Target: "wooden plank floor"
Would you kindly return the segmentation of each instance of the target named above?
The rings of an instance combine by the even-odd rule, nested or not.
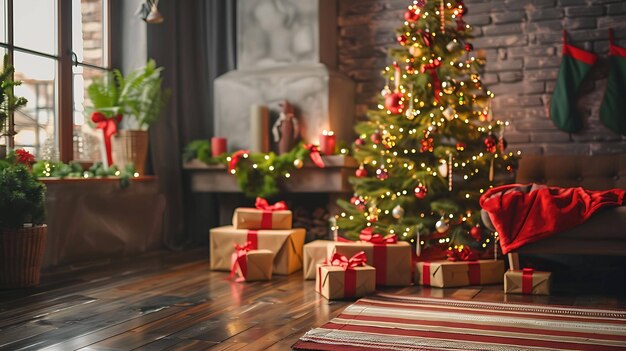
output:
[[[236,283],[226,280],[228,274],[209,271],[206,248],[192,251],[169,253],[163,252],[115,264],[78,270],[66,269],[46,274],[39,288],[27,290],[0,291],[0,350],[225,350],[287,350],[305,332],[324,323],[335,316],[351,302],[345,301],[328,301],[315,294],[313,281],[303,281],[299,273],[286,277],[277,277],[270,282]],[[400,294],[489,301],[519,301],[548,304],[615,307],[626,308],[626,296],[573,292],[548,297],[503,295],[501,286],[452,289],[430,289],[415,287],[385,290]]]

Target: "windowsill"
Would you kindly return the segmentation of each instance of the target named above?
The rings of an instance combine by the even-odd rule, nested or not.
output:
[[[98,183],[115,182],[119,182],[121,178],[119,177],[101,177],[79,178],[69,178],[49,177],[44,178],[39,178],[39,180],[45,184],[52,184],[75,183]],[[128,178],[132,182],[151,182],[157,179],[156,177],[151,175],[147,175],[143,176],[135,177]]]

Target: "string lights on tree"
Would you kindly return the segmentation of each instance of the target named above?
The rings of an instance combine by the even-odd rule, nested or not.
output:
[[[503,135],[504,127],[509,123],[495,119],[490,103],[494,96],[481,81],[480,72],[486,61],[473,50],[471,27],[462,20],[468,10],[462,0],[414,0],[407,8],[396,34],[397,46],[390,49],[389,65],[381,71],[385,81],[377,108],[368,112],[368,119],[355,126],[359,136],[353,144],[354,155],[360,165],[351,181],[354,187],[356,201],[339,201],[345,212],[337,216],[335,227],[344,235],[355,239],[363,228],[372,227],[380,233],[400,233],[399,238],[415,243],[418,252],[425,248],[440,245],[452,247],[462,245],[482,251],[495,242],[480,221],[478,198],[488,189],[510,179],[506,177],[515,167],[519,153],[509,151]]]

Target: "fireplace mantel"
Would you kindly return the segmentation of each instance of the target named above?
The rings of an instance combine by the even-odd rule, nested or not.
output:
[[[286,192],[297,193],[352,193],[352,188],[347,179],[353,175],[358,164],[351,156],[335,155],[337,156],[322,156],[326,168],[319,168],[309,161],[305,162],[303,169],[292,172],[290,178],[282,181],[283,188]],[[191,181],[191,189],[195,192],[230,193],[241,193],[235,177],[228,173],[224,165],[208,165],[196,160],[183,164],[184,170],[189,174]]]

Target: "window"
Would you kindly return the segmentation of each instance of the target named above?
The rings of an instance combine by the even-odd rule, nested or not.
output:
[[[103,75],[110,69],[109,18],[109,0],[0,0],[0,55],[7,53],[16,70],[15,79],[24,82],[14,90],[16,95],[26,97],[29,101],[26,107],[15,113],[14,123],[17,133],[14,138],[15,146],[28,149],[39,158],[59,159],[65,162],[71,160],[92,161],[101,159],[100,153],[101,135],[91,128],[85,115],[85,106],[90,105],[85,89],[95,77]],[[0,144],[7,141],[3,138]]]

